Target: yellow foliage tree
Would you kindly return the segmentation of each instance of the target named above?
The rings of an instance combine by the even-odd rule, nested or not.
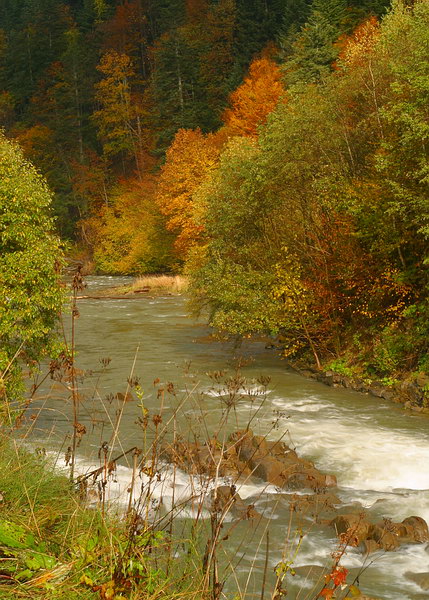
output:
[[[347,36],[339,40],[339,44],[341,48],[339,59],[343,65],[350,68],[354,66],[363,65],[366,61],[371,60],[374,48],[380,37],[380,27],[377,18],[373,16],[362,23],[357,27],[351,36]]]
[[[153,199],[156,187],[156,178],[152,175],[146,175],[143,180],[137,179],[128,180],[121,182],[107,204],[100,206],[95,214],[80,224],[89,233],[94,245],[94,260],[99,271],[110,273],[134,273],[138,274],[165,271],[171,267],[171,244],[162,222],[162,217]]]
[[[131,58],[126,54],[110,50],[104,54],[97,68],[103,75],[103,79],[96,85],[96,98],[100,105],[100,109],[94,113],[93,118],[97,126],[99,136],[102,142],[105,155],[111,157],[120,154],[134,158],[138,174],[142,175],[143,169],[142,160],[144,160],[145,152],[151,145],[151,137],[143,127],[144,119],[147,111],[146,100],[143,94],[134,91],[136,80],[136,71]]]

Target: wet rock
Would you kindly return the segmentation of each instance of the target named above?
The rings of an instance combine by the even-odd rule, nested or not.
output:
[[[255,436],[251,430],[233,432],[228,441],[234,445],[239,459],[246,463],[254,475],[276,486],[289,489],[321,489],[336,486],[336,479],[334,475],[327,475],[320,472],[315,468],[313,463],[299,458],[294,450],[290,448],[282,441],[274,442],[269,442],[261,436]]]
[[[409,402],[411,406],[416,406],[420,407],[423,405],[424,393],[422,389],[419,386],[416,381],[403,381],[400,385],[400,393],[402,398],[405,403]]]
[[[372,539],[367,539],[362,542],[361,547],[362,553],[368,555],[381,549],[380,545],[374,540]]]
[[[339,515],[329,523],[334,527],[339,537],[345,537],[348,541],[348,545],[355,546],[361,546],[362,551],[367,555],[377,550],[381,549],[385,551],[395,551],[401,544],[418,543],[423,543],[429,541],[429,533],[427,523],[420,517],[411,516],[407,518],[401,523],[396,523],[386,519],[381,522],[373,524],[369,522],[364,513],[351,513],[349,514]]]
[[[423,518],[416,516],[410,516],[402,521],[402,523],[405,527],[406,531],[405,535],[401,537],[407,538],[417,543],[423,543],[429,541],[429,531],[428,526],[426,522]]]
[[[319,371],[315,371],[312,375],[312,378],[325,384],[329,386],[333,386],[334,382],[334,380],[333,382],[334,372],[328,370],[328,371],[323,372]]]
[[[284,457],[286,456],[290,458],[298,459],[296,452],[288,447],[283,441],[265,441],[265,446],[267,453],[275,457]]]
[[[214,490],[212,490],[212,507],[218,512],[230,511],[234,516],[242,520],[249,520],[256,519],[260,520],[263,516],[257,511],[256,511],[253,505],[245,503],[236,491],[235,486],[228,486],[224,485],[218,487]]]
[[[356,391],[363,393],[368,393],[369,386],[368,385],[363,379],[357,378],[353,380],[353,383],[352,388]]]
[[[250,430],[240,430],[230,435],[228,442],[232,442],[235,446],[236,452],[240,460],[247,462],[251,460],[258,451],[258,447],[253,437],[253,432]]]
[[[214,490],[212,490],[211,494],[212,506],[217,512],[221,512],[225,510],[230,510],[232,506],[238,502],[242,502],[242,500],[236,491],[234,486],[229,486],[223,485],[218,487]]]
[[[371,525],[363,513],[359,514],[351,513],[349,514],[339,515],[332,520],[330,524],[335,529],[338,536],[345,536],[348,540],[348,545],[357,546],[369,538],[369,533]]]
[[[309,369],[304,369],[299,372],[305,377],[310,378],[314,377],[314,371],[313,371]]]
[[[258,460],[254,461],[253,473],[258,477],[276,486],[283,488],[288,480],[287,468],[282,461],[270,456],[267,456]]]
[[[325,477],[325,483],[326,487],[336,487],[337,485],[337,479],[335,475],[331,474],[326,474]]]
[[[337,373],[334,373],[332,377],[332,380],[334,384],[343,385],[345,385],[345,377]]]
[[[385,523],[371,525],[367,536],[368,540],[372,540],[376,542],[380,548],[386,551],[391,551],[395,550],[399,547],[400,543],[397,535],[395,525],[387,522]]]
[[[385,387],[375,384],[373,384],[369,389],[368,391],[370,395],[380,398],[384,398],[384,395],[387,391]]]
[[[398,397],[398,394],[394,389],[390,388],[384,388],[382,398],[388,401],[390,401],[398,403],[400,401]]]
[[[322,517],[333,513],[335,514],[336,507],[341,503],[340,499],[334,494],[330,493],[322,493],[320,494],[302,495],[294,494],[290,499],[290,508],[295,512],[313,516],[317,518],[318,522],[321,523],[325,521]],[[328,520],[325,524],[329,524],[331,520]]]
[[[336,477],[333,475],[327,475],[319,472],[316,468],[298,464],[296,467],[295,472],[290,475],[289,476],[286,481],[286,487],[289,489],[305,489],[322,490],[328,487],[332,487],[336,486]]]
[[[406,572],[404,575],[406,579],[407,579],[415,583],[422,589],[426,591],[429,590],[429,572],[417,573],[410,572]]]

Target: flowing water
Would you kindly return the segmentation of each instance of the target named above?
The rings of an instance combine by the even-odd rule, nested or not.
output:
[[[213,381],[210,373],[234,369],[241,356],[241,372],[248,382],[230,428],[242,425],[257,411],[252,423],[253,431],[274,440],[282,437],[295,446],[299,455],[312,460],[321,471],[337,474],[338,483],[337,496],[350,507],[343,512],[358,512],[360,507],[368,509],[373,520],[387,517],[397,522],[413,514],[429,520],[429,439],[427,418],[406,413],[396,405],[348,390],[332,388],[304,378],[287,369],[275,350],[266,350],[264,342],[247,342],[239,347],[208,339],[209,331],[205,324],[188,318],[184,297],[161,296],[135,299],[79,300],[80,317],[77,321],[78,366],[89,372],[80,384],[81,403],[79,420],[88,430],[79,447],[80,469],[96,465],[101,441],[113,442],[114,455],[133,446],[141,446],[143,433],[138,421],[142,414],[142,403],[151,410],[163,403],[163,411],[168,416],[185,395],[190,403],[177,427],[187,422],[201,428],[202,419],[210,434],[216,430],[225,408],[221,401],[224,393]],[[304,537],[294,557],[295,520],[291,527],[286,493],[271,486],[267,487],[255,480],[242,486],[239,491],[244,500],[272,517],[269,538],[269,574],[279,561],[285,539],[289,539],[289,560],[293,556],[297,584],[289,589],[295,598],[315,598],[304,576],[309,565],[328,566],[337,540],[329,527],[317,527]],[[353,572],[364,564],[366,568],[358,581],[362,590],[383,600],[417,600],[429,596],[403,575],[407,572],[429,572],[429,553],[424,544],[404,546],[396,552],[375,553],[365,560],[357,550],[349,548],[341,563]],[[70,443],[71,409],[60,383],[52,382],[39,390],[39,397],[32,410],[38,416],[33,433],[36,443],[63,450]],[[244,546],[231,539],[229,550],[238,558],[236,571],[245,582],[256,555],[255,574],[260,573],[266,556],[265,540],[260,544],[255,538]],[[139,380],[143,401],[133,389],[134,402],[128,402],[120,423],[118,436],[112,441],[112,423],[117,419],[119,402],[113,397],[128,390],[127,380]],[[129,486],[129,468],[125,462],[119,469],[110,494],[120,496]],[[89,277],[89,293],[121,283],[121,278]],[[179,472],[175,479],[175,499],[188,493],[189,478]],[[166,393],[162,401],[153,382],[159,379],[161,386],[173,382],[175,395]],[[248,590],[259,598],[260,580],[249,580]],[[172,493],[172,482],[163,482],[163,502]],[[265,395],[258,379],[262,375],[270,378]],[[300,526],[310,528],[305,520]],[[249,526],[243,522],[238,530]]]

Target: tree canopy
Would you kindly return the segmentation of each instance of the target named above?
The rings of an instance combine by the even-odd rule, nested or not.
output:
[[[16,138],[46,176],[55,191],[54,206],[62,235],[75,238],[100,273],[188,272],[195,306],[209,309],[211,323],[228,334],[243,335],[265,332],[281,336],[285,355],[311,352],[317,363],[321,356],[335,356],[344,348],[359,354],[368,371],[382,376],[396,369],[429,369],[428,351],[429,293],[427,244],[429,232],[428,183],[428,128],[429,0],[381,0],[125,0],[36,0],[25,4],[12,0],[0,9],[0,114],[9,135]]]

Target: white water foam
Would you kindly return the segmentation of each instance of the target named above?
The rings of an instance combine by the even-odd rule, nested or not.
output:
[[[326,414],[319,414],[313,419],[296,414],[288,423],[288,430],[301,455],[315,457],[320,468],[335,471],[340,485],[358,490],[392,491],[396,489],[415,490],[429,490],[429,435],[419,431],[410,431],[387,429],[372,423],[370,419],[363,421],[327,404],[309,398],[307,402],[292,402],[275,399],[274,404],[285,410],[302,411],[306,413],[319,412],[326,408]]]
[[[272,485],[268,485],[263,482],[247,482],[237,483],[226,477],[216,480],[201,476],[192,476],[178,469],[174,469],[167,465],[163,465],[159,471],[158,476],[150,478],[142,472],[135,477],[132,493],[132,506],[139,511],[145,504],[145,495],[150,494],[151,518],[155,518],[159,511],[164,512],[170,512],[174,507],[176,512],[183,518],[194,518],[198,512],[199,518],[210,519],[209,509],[212,492],[216,487],[223,485],[235,485],[237,492],[243,500],[250,498],[258,498],[263,495],[278,494],[279,489]],[[109,475],[104,490],[105,501],[111,505],[125,511],[129,504],[132,475],[131,467],[117,464],[114,472]],[[89,475],[101,466],[81,457],[77,457],[75,468],[77,477]],[[87,480],[89,485],[88,500],[90,504],[97,504],[100,500],[98,486],[91,475]],[[66,468],[64,463],[60,468]],[[102,475],[98,477],[99,481]]]
[[[250,397],[255,396],[263,396],[268,395],[271,391],[259,386],[255,384],[245,384],[245,387],[239,389],[235,393],[242,398]],[[229,396],[231,392],[230,392],[226,386],[221,385],[218,387],[208,387],[199,389],[199,392],[207,396],[212,397],[222,397]]]
[[[429,522],[429,436],[423,428],[404,429],[399,419],[397,428],[390,421],[388,427],[384,427],[382,418],[378,419],[372,406],[358,414],[355,408],[322,401],[316,395],[305,398],[275,398],[272,404],[292,417],[284,424],[300,455],[312,459],[322,471],[335,473],[338,479],[338,494],[344,503],[358,503],[370,511],[371,520],[376,521],[385,516],[398,523],[410,515],[417,515]],[[369,594],[390,600],[405,600],[416,597],[424,597],[421,588],[404,577],[407,572],[428,572],[429,554],[425,544],[402,546],[397,552],[377,553],[371,554],[367,561],[373,563],[362,576],[363,583],[367,579],[371,582]],[[321,541],[317,535],[308,537],[299,552],[297,565],[325,564],[329,559],[328,544]],[[364,558],[358,551],[349,548],[340,563],[351,569],[361,568]],[[330,547],[336,547],[334,538]],[[359,508],[351,506],[350,512]],[[277,430],[272,438],[280,434]]]

